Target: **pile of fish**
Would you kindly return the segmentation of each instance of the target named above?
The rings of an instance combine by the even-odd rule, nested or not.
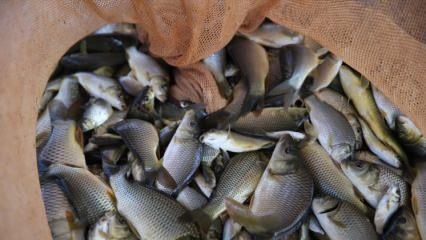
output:
[[[222,97],[228,99],[228,104],[219,110],[207,113],[205,103],[172,98],[168,90],[173,84],[173,67],[147,53],[147,47],[137,40],[135,26],[128,24],[108,25],[80,41],[62,57],[42,96],[36,131],[37,160],[43,200],[53,239],[346,239],[426,239],[426,139],[411,121],[366,79],[312,39],[270,22],[266,22],[250,34],[238,33],[225,48],[201,60],[215,78]]]

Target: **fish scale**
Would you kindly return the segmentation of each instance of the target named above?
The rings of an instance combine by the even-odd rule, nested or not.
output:
[[[259,162],[262,157],[260,153],[256,152],[249,152],[236,155],[235,157],[231,158],[221,177],[218,182],[216,189],[211,196],[210,201],[203,210],[211,219],[215,219],[226,209],[224,201],[225,197],[231,198],[236,201],[241,202],[245,201],[255,189],[264,169]]]
[[[422,239],[426,239],[426,182],[426,162],[420,162],[416,164],[418,172],[411,189],[412,197],[411,201],[419,230]]]
[[[52,128],[50,117],[49,110],[45,110],[42,114],[38,119],[36,129],[36,146],[37,148],[43,145],[48,139],[51,132]]]
[[[159,141],[159,137],[156,129],[151,123],[137,119],[128,119],[120,122],[113,128],[122,137],[126,144],[133,153],[137,156],[139,160],[143,162],[145,169],[155,167],[158,163],[158,159],[156,153],[158,147]]]
[[[304,108],[290,108],[286,110],[281,107],[272,107],[270,108],[265,108],[259,113],[251,112],[246,115],[239,118],[236,122],[232,124],[232,129],[239,132],[253,134],[263,134],[266,132],[271,132],[287,130],[297,130],[303,120],[307,114],[307,110]]]
[[[198,237],[198,232],[195,225],[191,223],[183,223],[178,218],[185,213],[185,209],[178,203],[174,200],[152,189],[147,188],[135,182],[129,182],[124,176],[124,170],[112,176],[110,180],[113,189],[117,199],[117,206],[118,210],[133,226],[137,231],[141,238],[146,239],[175,239],[186,236]]]
[[[80,167],[87,168],[85,158],[82,147],[79,144],[76,139],[76,125],[75,121],[71,120],[61,121],[63,120],[58,120],[53,123],[53,127],[52,132],[46,144],[41,151],[39,155],[39,161],[43,163],[58,163]]]
[[[367,211],[365,206],[356,195],[351,182],[346,178],[327,153],[319,144],[315,142],[304,144],[298,151],[299,156],[302,158],[305,164],[312,175],[315,184],[320,192],[352,203],[363,211]]]
[[[337,208],[333,209],[328,209],[320,205],[320,203],[317,203],[317,199],[314,199],[312,208],[316,216],[324,230],[331,239],[354,240],[360,240],[367,239],[369,240],[378,239],[377,235],[372,225],[369,221],[367,217],[357,208],[351,204],[344,201],[339,200],[335,199],[332,201],[337,201]]]
[[[48,176],[56,177],[61,180],[61,184],[64,188],[67,197],[75,208],[81,220],[87,220],[88,224],[93,224],[108,211],[114,211],[115,209],[112,190],[98,178],[87,170],[85,169],[66,166],[58,164],[54,164],[49,167]]]

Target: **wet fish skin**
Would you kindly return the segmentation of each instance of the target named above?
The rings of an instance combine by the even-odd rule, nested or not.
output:
[[[119,82],[123,89],[129,94],[133,96],[136,96],[144,87],[144,85],[137,80],[133,72],[132,71],[127,74],[128,75],[120,76],[118,79]]]
[[[378,206],[380,200],[389,188],[395,186],[399,188],[401,197],[400,206],[402,206],[408,203],[409,195],[408,184],[399,176],[387,168],[382,166],[360,161],[346,161],[341,164],[342,170],[370,205],[375,208]]]
[[[111,105],[104,100],[100,99],[91,99],[88,104],[83,114],[83,117],[81,121],[82,130],[85,132],[93,129],[99,126],[103,123],[112,115],[113,111]]]
[[[242,227],[239,223],[235,222],[232,218],[228,218],[225,222],[224,224],[222,238],[224,240],[232,240],[240,231]]]
[[[43,200],[48,222],[52,236],[53,240],[66,240],[71,239],[80,240],[84,240],[84,231],[86,226],[79,222],[79,220],[73,208],[66,197],[64,193],[59,186],[53,180],[41,179],[41,191]]]
[[[313,135],[313,127],[309,123],[305,122],[305,131],[309,137],[306,140],[298,144],[298,154],[311,174],[316,188],[320,193],[329,195],[349,202],[355,205],[362,211],[366,213],[368,210],[355,193],[353,185],[349,180],[336,165],[335,163],[328,154],[315,140],[316,139]]]
[[[55,95],[55,93],[59,91],[61,85],[63,80],[63,78],[58,78],[48,82],[45,89],[39,104],[39,114],[44,111],[50,101]]]
[[[79,100],[81,96],[80,95],[78,83],[73,77],[67,76],[62,81],[61,86],[56,96],[52,99],[48,105],[50,116],[52,121],[59,119],[65,120],[70,117],[72,109]]]
[[[355,149],[359,149],[362,147],[363,143],[362,131],[361,126],[358,120],[358,115],[355,109],[347,98],[336,91],[329,88],[325,88],[315,93],[315,96],[320,100],[328,104],[338,111],[342,113],[348,121],[352,128],[355,135],[356,142],[355,145]]]
[[[146,239],[177,239],[180,237],[191,237],[198,238],[199,234],[194,224],[181,222],[178,218],[185,213],[184,207],[174,200],[164,195],[159,192],[141,185],[136,182],[131,182],[125,178],[125,173],[128,169],[124,168],[110,178],[110,182],[117,199],[117,208],[119,212],[137,232],[139,238]]]
[[[404,116],[398,116],[396,119],[396,127],[395,129],[398,137],[405,148],[412,154],[420,158],[426,157],[426,139],[421,132],[410,119]]]
[[[126,222],[127,221],[116,212],[108,212],[103,216],[93,225],[89,228],[87,239],[90,240],[136,240],[138,239],[134,236]]]
[[[241,110],[241,115],[243,115],[255,108],[257,108],[263,105],[263,100],[265,92],[265,83],[269,68],[268,57],[264,48],[260,45],[250,40],[239,37],[235,37],[227,46],[227,51],[236,66],[240,69],[242,76],[242,80],[246,82],[248,87],[248,91],[245,97]]]
[[[252,194],[256,187],[264,170],[264,166],[262,162],[265,157],[261,152],[249,152],[236,155],[232,158],[219,179],[217,186],[210,199],[210,200],[206,206],[198,210],[189,213],[182,218],[185,220],[192,220],[198,223],[202,229],[207,230],[213,220],[217,218],[220,214],[226,210],[225,202],[225,198],[229,198],[241,203],[243,202]]]
[[[313,95],[307,97],[304,101],[308,109],[310,118],[313,126],[314,126],[318,133],[318,140],[324,148],[332,157],[336,161],[340,163],[343,160],[351,157],[355,148],[355,135],[351,126],[343,114],[338,111],[331,106],[324,102],[323,102]]]
[[[372,86],[372,91],[375,102],[381,113],[385,119],[389,127],[393,130],[395,129],[395,123],[396,119],[398,116],[402,115],[402,112],[382,93],[379,89],[374,86]]]
[[[122,89],[117,81],[111,78],[106,77],[97,75],[92,73],[84,72],[80,72],[75,74],[74,75],[80,84],[91,96],[105,100],[109,103],[115,108],[119,110],[123,110],[126,106],[125,102],[124,102]]]
[[[344,65],[340,67],[339,73],[340,81],[344,91],[354,105],[362,119],[366,122],[378,139],[395,151],[402,161],[407,162],[407,157],[404,151],[393,136],[390,130],[380,112],[375,102],[370,85],[370,82],[363,77],[355,73],[346,66]]]
[[[253,151],[274,146],[275,142],[270,140],[257,138],[252,137],[236,133],[236,132],[221,130],[213,129],[203,133],[200,137],[200,141],[205,144],[216,149],[221,149],[225,151],[235,152],[239,153],[242,152],[246,152]]]
[[[313,78],[313,82],[311,86],[308,87],[311,92],[315,92],[327,87],[333,80],[337,75],[339,71],[341,64],[342,66],[343,61],[333,54],[331,53],[330,55],[326,56],[322,62],[318,66],[318,67],[313,70],[309,75]]]
[[[100,67],[105,66],[117,66],[122,64],[126,62],[125,54],[121,52],[99,52],[97,53],[74,53],[61,57],[63,58],[59,61],[60,65],[67,69],[74,71],[81,71],[94,70]]]
[[[203,60],[203,64],[211,71],[215,79],[218,86],[220,92],[222,96],[228,99],[232,96],[232,89],[227,80],[225,76],[226,57],[224,49],[222,49],[218,51],[214,53],[213,53]]]
[[[64,120],[58,120],[53,123],[53,127],[52,132],[48,140],[38,156],[38,161],[43,164],[57,163],[80,167],[83,168],[87,168],[85,158],[81,144],[77,138],[78,132],[78,128],[76,122],[72,120],[62,121]]]
[[[416,162],[417,175],[411,187],[411,192],[412,196],[411,201],[413,210],[417,223],[418,229],[422,239],[426,239],[426,204],[425,206],[426,200],[426,162]]]
[[[400,168],[402,164],[400,160],[400,157],[389,147],[388,147],[380,141],[372,131],[368,125],[363,119],[359,118],[359,121],[361,125],[362,129],[363,136],[366,144],[370,150],[384,162],[389,165],[393,167]]]
[[[264,136],[268,134],[268,133],[277,132],[285,130],[297,130],[298,128],[307,117],[308,113],[306,109],[302,108],[292,107],[286,110],[281,107],[274,107],[270,108],[265,108],[259,113],[254,112],[250,112],[244,116],[240,117],[237,121],[231,124],[231,128],[235,131],[247,134]]]
[[[312,209],[318,220],[330,239],[334,240],[355,239],[378,239],[378,238],[373,226],[365,215],[357,208],[350,203],[327,196],[325,197],[318,197],[313,200]]]
[[[89,224],[93,224],[107,212],[110,211],[115,211],[115,201],[114,194],[110,188],[98,178],[86,169],[57,164],[49,166],[47,177],[54,177],[60,180],[61,184],[65,191],[67,197],[75,208],[80,219]]]
[[[309,210],[314,192],[314,184],[312,178],[297,155],[297,150],[294,142],[290,135],[285,135],[280,139],[275,148],[271,158],[258,184],[248,207],[231,199],[225,199],[225,203],[227,211],[231,218],[243,225],[249,232],[262,235],[269,235],[273,234],[275,238],[290,234],[298,229],[302,223],[303,219]]]
[[[39,117],[37,121],[36,130],[36,147],[38,148],[45,144],[48,139],[50,134],[52,130],[52,128],[49,111],[47,108]]]
[[[419,234],[415,218],[410,207],[406,206],[399,209],[390,220],[388,226],[385,230],[384,235],[383,233],[383,238],[387,240],[421,240],[420,234]]]
[[[195,110],[188,110],[182,120],[166,150],[163,156],[163,167],[169,172],[171,176],[178,185],[178,189],[173,190],[180,190],[194,175],[201,162],[202,145],[198,140],[198,137],[200,133],[199,121]],[[157,181],[157,187],[159,186]]]
[[[101,125],[95,129],[94,130],[94,134],[95,136],[99,136],[103,135],[108,132],[108,130],[112,129],[113,126],[117,123],[124,120],[126,118],[127,114],[127,110],[123,110],[125,111],[114,111],[110,117]]]
[[[305,47],[299,44],[285,46],[280,49],[280,59],[282,67],[282,74],[288,72],[289,78],[284,81],[268,92],[267,95],[269,97],[280,95],[284,95],[284,107],[288,107],[292,105],[299,97],[299,92],[306,78],[311,71],[319,64],[319,60],[316,54],[312,50]]]
[[[186,187],[182,189],[182,190],[178,195],[176,199],[179,203],[183,205],[187,210],[192,211],[200,208],[204,206],[207,202],[207,201],[206,197],[194,189],[190,187]]]
[[[267,22],[269,23],[264,23],[257,28],[257,29],[252,32],[248,33],[240,33],[244,36],[253,41],[265,46],[275,48],[280,48],[287,45],[292,44],[298,44],[303,40],[303,36],[294,32],[286,27],[273,23]]]
[[[304,40],[303,43],[306,47],[311,49],[319,56],[324,56],[326,53],[327,55],[328,50],[316,41],[313,39],[307,36],[304,36]]]
[[[396,186],[391,186],[387,191],[382,197],[378,204],[374,217],[374,223],[376,230],[377,233],[382,234],[385,226],[394,213],[397,211],[400,205],[401,196],[400,195],[400,191],[398,187]]]
[[[151,86],[157,99],[164,103],[167,99],[167,95],[169,86],[170,78],[166,71],[162,67],[155,59],[148,55],[137,50],[136,47],[133,46],[126,49],[126,53],[128,58],[129,65],[137,79],[144,86]]]

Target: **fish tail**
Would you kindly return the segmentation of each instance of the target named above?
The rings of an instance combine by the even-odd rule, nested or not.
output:
[[[259,109],[263,107],[264,103],[264,96],[259,94],[249,93],[248,93],[245,98],[244,102],[241,108],[241,115],[245,115],[246,114],[254,109]]]
[[[214,128],[220,128],[225,127],[231,123],[233,116],[232,114],[223,109],[210,114],[201,120],[200,125],[202,130],[208,130]]]
[[[181,216],[179,218],[180,221],[188,223],[189,222],[195,222],[200,228],[203,232],[207,232],[212,223],[214,219],[202,209],[198,209],[196,210],[187,212]]]

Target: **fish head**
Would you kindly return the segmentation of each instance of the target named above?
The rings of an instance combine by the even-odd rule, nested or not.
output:
[[[378,170],[374,165],[367,162],[356,160],[355,161],[349,160],[344,160],[340,165],[343,171],[348,178],[353,182],[358,182],[370,185],[372,183],[376,182],[378,179],[379,174]]]
[[[185,114],[176,132],[177,136],[179,136],[182,138],[198,138],[200,131],[199,120],[197,116],[197,114],[195,110],[188,110]]]
[[[159,101],[164,102],[167,100],[167,97],[169,86],[167,79],[163,77],[157,76],[159,77],[153,77],[151,80],[151,84],[154,94]]]
[[[282,175],[294,173],[299,169],[300,169],[301,163],[300,159],[297,156],[297,149],[295,143],[293,139],[290,135],[285,135],[281,137],[275,148],[270,161],[269,167],[269,171],[273,174],[277,174]]]
[[[327,214],[336,211],[339,205],[339,200],[330,196],[324,196],[322,197],[316,197],[312,202],[312,209],[315,214],[316,215]]]
[[[397,134],[400,139],[405,139],[408,143],[412,143],[418,141],[419,138],[421,138],[422,134],[420,131],[409,118],[406,117],[401,115],[396,118],[396,130]]]
[[[200,142],[201,142],[207,145],[215,148],[218,146],[219,146],[229,138],[228,133],[229,132],[220,130],[214,129],[212,129],[204,133],[200,136]]]
[[[155,97],[153,89],[149,86],[147,86],[143,88],[141,92],[137,97],[136,103],[138,110],[153,112],[154,110],[154,97]]]
[[[360,74],[356,73],[347,66],[346,65],[342,65],[339,70],[339,75],[340,81],[342,85],[345,89],[350,89],[355,93],[362,91],[366,91],[365,90],[369,85],[369,81],[362,77]]]

